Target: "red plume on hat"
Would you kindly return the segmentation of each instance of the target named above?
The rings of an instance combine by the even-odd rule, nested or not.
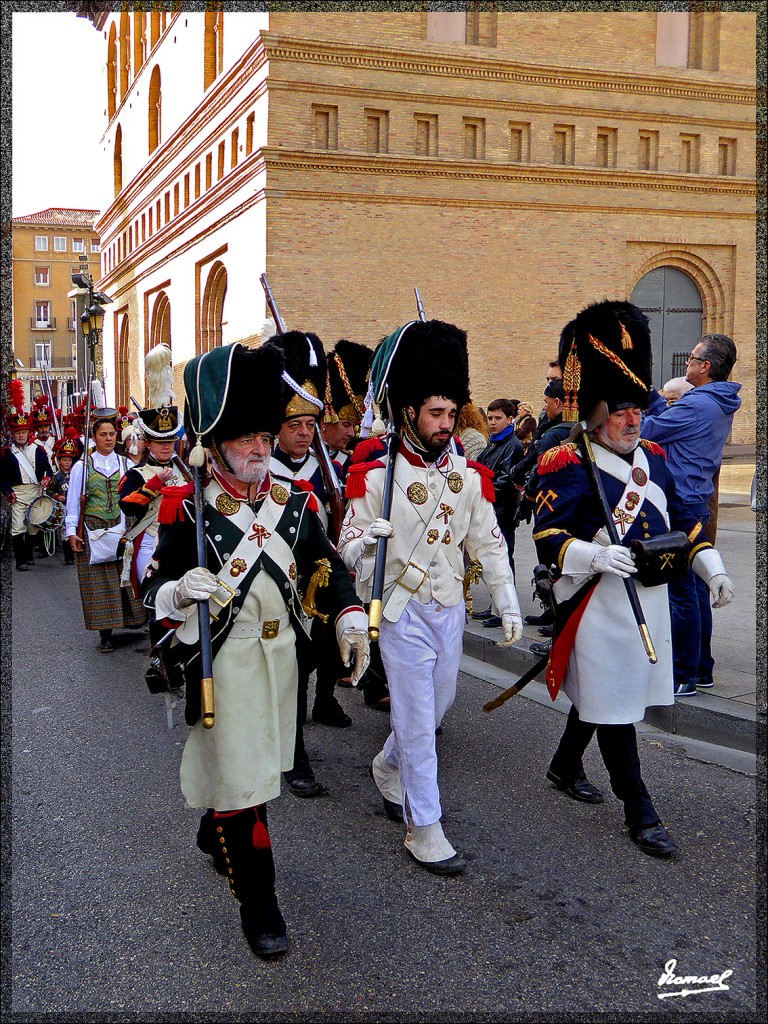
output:
[[[9,403],[13,412],[18,413],[22,413],[24,406],[24,388],[23,383],[19,378],[15,378],[9,382],[8,391]]]

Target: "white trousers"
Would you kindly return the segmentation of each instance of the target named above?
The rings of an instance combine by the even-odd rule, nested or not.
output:
[[[454,702],[463,644],[465,617],[464,601],[448,608],[433,601],[425,605],[411,598],[397,623],[382,619],[379,642],[390,694],[390,719],[392,730],[385,743],[383,753],[388,764],[399,769],[407,820],[414,825],[428,825],[439,821],[442,814],[437,780],[438,772],[435,731]]]

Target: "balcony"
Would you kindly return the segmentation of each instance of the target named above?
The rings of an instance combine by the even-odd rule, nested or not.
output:
[[[35,317],[31,317],[31,330],[55,330],[57,325],[57,321],[55,317],[50,317],[46,320],[40,320]]]

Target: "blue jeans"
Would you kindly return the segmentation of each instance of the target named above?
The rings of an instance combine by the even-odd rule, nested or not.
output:
[[[673,674],[675,684],[697,683],[701,679],[712,679],[714,662],[711,651],[712,617],[708,586],[690,569],[685,578],[680,583],[669,584],[669,597],[673,653]],[[698,509],[700,521],[704,524],[709,520],[709,511]]]

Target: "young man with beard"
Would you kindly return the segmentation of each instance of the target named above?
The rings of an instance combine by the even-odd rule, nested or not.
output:
[[[673,857],[677,845],[663,824],[642,779],[635,728],[649,706],[673,704],[672,649],[667,584],[676,565],[683,574],[690,568],[705,581],[714,608],[730,602],[734,593],[721,559],[702,532],[702,524],[681,501],[661,447],[640,437],[642,410],[648,406],[651,377],[651,343],[647,319],[639,308],[625,302],[603,302],[587,308],[575,320],[564,371],[566,408],[571,418],[586,420],[603,401],[610,413],[584,447],[592,451],[607,505],[606,512],[587,468],[585,449],[569,442],[548,450],[539,460],[540,480],[533,537],[540,562],[555,568],[554,597],[556,604],[554,638],[547,668],[547,682],[553,701],[562,685],[572,704],[563,734],[546,777],[571,798],[591,805],[603,802],[602,793],[586,779],[581,757],[595,732],[614,794],[622,802],[630,839],[647,855]],[[633,578],[657,661],[649,660],[623,581]],[[614,543],[605,525],[610,514],[619,543]]]
[[[470,399],[466,333],[449,323],[430,321],[409,323],[381,343],[374,358],[371,377],[373,398],[384,411],[387,400],[400,444],[381,455],[379,445],[370,445],[374,461],[352,464],[347,479],[348,507],[338,547],[346,565],[355,573],[357,591],[364,602],[371,602],[377,543],[388,537],[379,642],[390,690],[392,731],[370,768],[390,819],[407,822],[405,849],[424,869],[439,875],[459,875],[467,865],[442,832],[435,733],[455,698],[465,621],[464,582],[464,551],[483,564],[484,577],[501,618],[506,642],[512,643],[522,635],[522,623],[506,546],[493,509],[494,491],[491,471],[456,454],[450,445],[459,408]],[[395,459],[392,508],[388,518],[382,517],[382,499],[388,459]]]
[[[146,604],[159,619],[181,623],[172,657],[183,664],[186,681],[186,721],[192,728],[181,759],[181,788],[189,805],[206,809],[198,833],[198,847],[211,856],[239,902],[242,927],[253,952],[264,959],[280,955],[288,949],[287,931],[275,894],[275,870],[265,804],[280,795],[281,773],[294,763],[299,650],[309,647],[309,615],[324,614],[333,625],[342,657],[356,682],[367,665],[368,645],[365,616],[352,587],[347,570],[323,531],[314,495],[291,483],[273,479],[268,471],[272,442],[283,418],[283,356],[270,345],[252,350],[236,344],[213,349],[186,364],[184,377],[187,400],[186,428],[193,444],[189,462],[203,467],[207,448],[213,470],[204,488],[204,537],[207,566],[198,566],[192,485],[166,491],[161,509],[158,542],[142,586]],[[215,708],[214,726],[206,729],[201,717],[201,661],[197,615],[210,601]]]

